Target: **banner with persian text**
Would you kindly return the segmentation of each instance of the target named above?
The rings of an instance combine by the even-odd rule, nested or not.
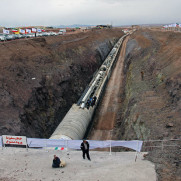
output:
[[[20,145],[27,145],[27,141],[26,136],[14,136],[6,135],[2,135],[3,144],[7,144]]]

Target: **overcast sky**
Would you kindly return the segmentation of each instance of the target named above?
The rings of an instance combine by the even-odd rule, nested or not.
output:
[[[102,24],[108,24],[112,23],[113,26],[120,25],[145,24],[174,23],[178,22],[181,23],[181,0],[0,0],[0,26],[12,27],[19,26],[34,26],[39,25],[48,26],[79,24],[93,25]]]

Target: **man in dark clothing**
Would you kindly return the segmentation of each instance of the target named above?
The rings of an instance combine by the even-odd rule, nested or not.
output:
[[[83,153],[83,159],[85,159],[85,153],[87,156],[88,160],[92,161],[91,160],[89,154],[89,145],[88,141],[84,140],[82,141],[84,142],[82,142],[80,147]]]
[[[60,166],[61,160],[60,162],[59,156],[58,158],[55,154],[54,157],[52,167],[55,168],[61,167]]]
[[[94,106],[97,98],[95,97],[97,96],[94,96],[92,101],[91,104],[92,108]]]

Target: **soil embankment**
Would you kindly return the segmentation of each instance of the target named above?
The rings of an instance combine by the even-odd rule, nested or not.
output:
[[[129,140],[139,139],[144,140],[143,151],[147,151],[150,153],[145,157],[154,162],[156,166],[156,170],[158,175],[159,180],[164,181],[181,180],[181,154],[180,150],[181,140],[181,123],[180,119],[181,115],[181,49],[181,33],[152,31],[146,29],[144,30],[140,30],[131,35],[127,44],[124,65],[120,64],[120,72],[117,72],[116,67],[106,89],[99,107],[95,115],[93,128],[90,134],[90,139],[103,140],[108,139]],[[151,142],[146,140],[166,140],[163,142]],[[117,81],[115,83],[113,77],[116,77]],[[117,65],[119,64],[119,59]]]
[[[147,140],[161,140],[180,139],[181,124],[180,120],[181,114],[181,54],[181,34],[172,32],[158,32],[146,30],[138,31],[132,35],[129,41],[128,40],[126,55],[124,66],[124,92],[118,114],[113,134],[117,139],[130,140],[136,139]],[[143,151],[149,151],[148,159],[152,161],[156,164],[156,170],[160,181],[161,180],[181,180],[181,154],[180,150],[181,140],[177,141],[165,141],[163,149],[162,148],[162,142],[145,142],[144,144]],[[161,146],[159,148],[149,146]]]
[[[0,126],[0,134],[25,135],[29,137],[49,137],[65,115],[73,103],[76,103],[87,85],[90,81],[93,74],[99,67],[115,43],[123,34],[120,29],[112,29],[108,30],[100,30],[90,31],[86,33],[81,33],[69,35],[51,37],[37,38],[0,43]]]
[[[118,136],[118,138],[127,139],[158,140],[181,139],[181,125],[180,119],[181,115],[181,70],[181,40],[180,42],[181,35],[180,33],[166,32],[154,32],[146,30],[147,31],[140,31],[133,35],[131,41],[133,41],[135,46],[134,50],[128,54],[125,63],[125,90],[124,103],[121,108],[119,119],[118,117],[116,128],[120,127],[121,128],[114,131]],[[156,163],[156,169],[160,180],[181,180],[181,154],[180,150],[181,140],[177,141],[165,141],[163,149],[161,148],[162,144],[161,142],[146,142],[145,146],[160,146],[159,148],[153,147],[144,148],[142,149],[150,151],[148,159]]]
[[[49,137],[71,106],[72,104],[76,102],[91,79],[93,74],[100,65],[112,47],[114,43],[122,34],[120,30],[101,30],[99,31],[76,34],[67,36],[51,37],[1,43],[0,46],[0,111],[0,134],[26,135],[33,137]],[[126,54],[124,61],[120,58],[113,73],[95,117],[97,125],[95,125],[95,136],[91,139],[108,139],[131,140],[135,139],[148,140],[161,140],[180,139],[181,121],[180,123],[181,111],[181,40],[181,33],[151,31],[146,29],[140,30],[131,35],[126,47]],[[164,181],[181,180],[181,166],[180,141],[171,142],[167,141],[163,144],[174,146],[159,148],[149,146],[161,146],[160,142],[148,142],[144,143],[143,150],[150,153],[145,157],[154,162],[156,166],[156,170],[160,181]]]

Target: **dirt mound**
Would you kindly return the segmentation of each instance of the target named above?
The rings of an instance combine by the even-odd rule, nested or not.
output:
[[[0,43],[0,117],[0,135],[4,134],[23,135],[31,137],[49,137],[65,115],[73,103],[77,102],[78,99],[91,79],[93,74],[100,65],[115,43],[123,34],[120,29],[113,29],[109,30],[99,30],[69,35],[51,37],[27,39]]]

